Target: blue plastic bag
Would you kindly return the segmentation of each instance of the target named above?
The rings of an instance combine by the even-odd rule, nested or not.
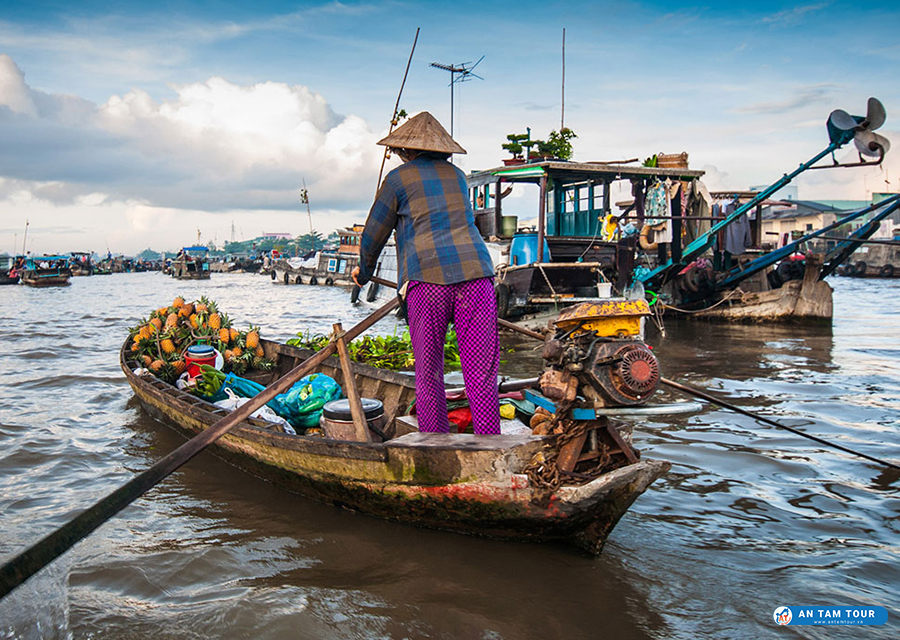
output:
[[[267,404],[276,414],[286,419],[295,427],[305,428],[318,425],[324,405],[332,400],[343,397],[341,389],[335,380],[324,374],[310,374],[297,382],[285,393],[277,396]],[[222,386],[230,388],[238,395],[244,397],[253,397],[265,388],[260,384],[229,373]]]

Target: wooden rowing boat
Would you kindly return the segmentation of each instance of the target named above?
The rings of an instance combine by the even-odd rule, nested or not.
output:
[[[515,435],[428,434],[411,431],[403,416],[416,395],[411,376],[354,363],[354,373],[360,396],[381,399],[385,410],[384,442],[362,443],[283,433],[278,426],[253,418],[241,423],[216,442],[218,452],[241,467],[306,496],[379,517],[437,529],[501,539],[569,542],[592,554],[598,554],[611,530],[642,492],[671,467],[666,461],[642,460],[614,469],[582,485],[562,486],[553,492],[532,485],[523,469],[553,436]],[[130,338],[120,351],[120,365],[142,406],[154,417],[193,436],[219,420],[228,412],[148,374],[136,375],[137,362],[130,360]],[[274,371],[255,377],[262,384],[270,383],[313,354],[307,350],[262,340],[266,355],[277,363]],[[330,358],[318,369],[343,385],[343,374],[338,359]],[[630,429],[622,425],[621,434],[630,439]]]

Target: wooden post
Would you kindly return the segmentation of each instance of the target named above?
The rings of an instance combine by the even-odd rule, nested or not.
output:
[[[544,263],[544,245],[546,217],[547,181],[547,176],[543,175],[540,181],[540,195],[538,225],[538,235],[537,240],[538,244],[537,253],[537,263]]]
[[[344,381],[343,389],[348,399],[355,430],[356,440],[360,442],[370,442],[368,425],[362,407],[352,368],[349,352],[344,337],[344,333],[341,323],[335,323],[333,327],[337,349],[343,373]]]
[[[501,203],[502,197],[501,195],[502,191],[501,185],[503,180],[498,178],[497,182],[493,183],[494,195],[494,206],[495,234],[499,236],[503,229],[502,224],[502,207]],[[487,199],[489,200],[489,195]]]

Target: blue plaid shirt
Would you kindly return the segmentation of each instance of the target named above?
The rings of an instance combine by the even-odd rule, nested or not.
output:
[[[373,276],[378,257],[392,232],[396,230],[398,262],[398,289],[409,280],[440,284],[452,284],[494,275],[492,261],[482,238],[474,223],[474,214],[468,197],[465,177],[462,171],[447,161],[428,157],[419,157],[391,171],[384,180],[369,214],[361,240],[359,283],[364,284]]]

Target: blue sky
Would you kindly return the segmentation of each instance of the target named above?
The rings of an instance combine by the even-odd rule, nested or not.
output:
[[[275,231],[302,233],[308,229],[295,194],[304,179],[309,186],[315,226],[323,231],[363,219],[374,192],[381,153],[373,144],[386,130],[416,27],[422,29],[401,106],[412,113],[428,109],[449,128],[449,75],[428,66],[430,62],[458,63],[484,58],[477,71],[484,78],[457,86],[456,137],[470,153],[459,161],[464,169],[494,167],[505,154],[499,147],[508,133],[530,129],[537,138],[560,126],[560,51],[562,28],[566,28],[566,125],[576,131],[575,160],[604,160],[688,151],[692,168],[705,169],[711,188],[739,188],[771,182],[827,146],[824,121],[835,107],[861,114],[870,95],[881,98],[889,115],[882,133],[900,144],[894,114],[900,106],[900,9],[891,4],[807,3],[514,2],[222,3],[3,3],[0,19],[0,251],[9,251],[29,219],[29,248],[37,252],[86,249],[132,252],[147,247],[172,248],[202,232],[204,240],[229,238],[232,221],[244,237]],[[862,199],[872,190],[897,189],[900,167],[890,154],[884,168],[811,172],[798,181],[801,198]]]

